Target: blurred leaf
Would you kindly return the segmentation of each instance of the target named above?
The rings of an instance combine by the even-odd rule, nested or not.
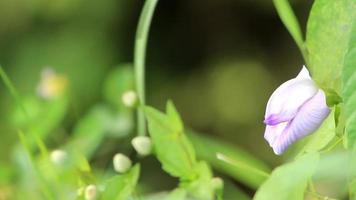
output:
[[[12,120],[15,125],[23,129],[26,133],[31,134],[36,137],[33,137],[28,138],[28,144],[31,149],[36,145],[36,138],[40,139],[44,139],[61,124],[67,112],[68,106],[68,96],[64,95],[55,99],[47,101],[39,99],[38,97],[32,96],[27,97],[23,99],[23,104],[26,110],[31,111],[28,116],[24,116],[21,109],[17,108],[12,115]]]
[[[146,107],[145,111],[148,123],[149,132],[153,140],[154,147],[157,157],[162,164],[164,170],[173,176],[181,178],[181,180],[191,180],[195,179],[196,175],[194,169],[196,162],[195,153],[192,145],[180,127],[182,123],[180,120],[174,117],[179,115],[170,107],[170,117],[150,107]],[[177,119],[172,121],[172,118]]]
[[[311,178],[316,168],[319,161],[319,153],[310,153],[305,155],[290,163],[285,164],[275,169],[270,176],[257,191],[254,197],[255,200],[287,200],[299,200],[304,199],[304,193],[306,189],[308,180]]]
[[[230,200],[236,199],[241,200],[249,200],[253,199],[246,194],[246,193],[230,180],[226,179],[227,180],[224,180],[224,191],[223,199]]]
[[[120,124],[116,117],[113,113],[107,106],[103,105],[97,105],[90,110],[88,114],[83,117],[78,123],[74,129],[74,133],[66,146],[71,151],[75,150],[75,151],[83,153],[86,156],[90,157],[101,143],[107,132],[113,131],[113,126],[114,130],[118,130],[123,132],[116,132],[116,136],[122,137],[128,135],[128,130],[123,129],[124,131],[120,130],[120,128],[114,127],[118,125],[122,125],[127,126],[124,124]]]
[[[136,185],[139,178],[140,170],[140,165],[135,165],[134,167],[130,169],[130,171],[122,175],[117,175],[109,180],[105,185],[105,191],[101,199],[104,200],[127,200],[129,196],[131,196],[134,190]]]
[[[344,115],[346,120],[345,123],[345,133],[346,131],[345,143],[348,148],[356,148],[356,97],[355,93],[356,87],[356,16],[355,12],[356,6],[356,2],[353,3],[354,8],[354,15],[355,13],[352,30],[348,44],[348,50],[344,60],[344,67],[342,73],[343,85],[343,89],[342,96],[344,100]]]
[[[171,192],[165,197],[164,196],[164,200],[186,200],[186,196],[187,194],[186,190],[185,190],[182,188],[179,188],[175,189]]]
[[[356,2],[352,0],[334,1],[324,0],[316,0],[311,10],[307,25],[306,44],[308,55],[308,59],[312,75],[319,85],[325,89],[335,90],[339,95],[341,91],[341,73],[344,62],[344,58],[345,54],[348,50],[348,46],[351,35],[351,26],[356,20]]]
[[[302,33],[300,29],[300,26],[296,17],[288,1],[289,0],[273,0],[274,4],[279,15],[283,23],[286,27],[298,46],[303,56],[305,55],[305,51],[303,38]]]
[[[30,133],[27,137],[23,132],[20,131],[19,134],[19,138],[22,145],[28,157],[28,160],[32,170],[34,171],[34,175],[36,175],[34,178],[37,180],[39,185],[37,189],[41,189],[40,190],[43,194],[44,197],[46,197],[46,199],[52,200],[54,199],[54,195],[44,177],[41,171],[36,164],[35,156],[33,154],[29,145],[29,141],[33,141],[37,139],[33,139],[29,140],[28,138],[31,138],[32,136]],[[27,171],[24,173],[30,173],[26,170],[29,170],[29,168],[25,168],[22,170]],[[33,185],[34,180],[31,180],[31,181]]]
[[[328,179],[333,180],[346,180],[351,177],[356,176],[356,157],[354,152],[346,151],[332,151],[322,155],[315,173],[313,176],[313,179],[318,180]]]
[[[14,169],[9,165],[4,163],[0,163],[0,185],[3,184],[9,183],[11,179],[12,178],[13,178],[15,170],[14,172]]]
[[[271,170],[263,162],[254,157],[243,150],[218,140],[197,134],[189,130],[188,134],[189,138],[192,142],[197,152],[198,158],[208,161],[212,166],[221,172],[233,177],[235,179],[255,189],[259,187],[266,178],[266,176],[260,173],[256,172],[255,168],[256,169],[267,173]],[[239,162],[241,164],[239,166],[235,166],[221,161],[217,159],[216,154],[221,153],[228,156],[234,160]],[[246,167],[247,166],[252,166],[253,169]]]
[[[335,109],[333,108],[329,115],[318,129],[311,135],[306,144],[301,151],[301,153],[316,152],[322,149],[328,145],[331,140],[335,137],[336,130],[335,123]]]
[[[124,106],[121,99],[124,92],[134,89],[134,77],[133,66],[130,64],[122,64],[117,67],[109,73],[105,81],[104,86],[104,96],[107,101],[121,109],[125,108],[127,106]]]

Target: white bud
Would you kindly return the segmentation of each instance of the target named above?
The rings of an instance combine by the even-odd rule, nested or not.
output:
[[[215,177],[211,179],[210,183],[212,187],[214,190],[218,190],[223,188],[223,180],[219,177]]]
[[[88,200],[95,200],[97,198],[98,194],[98,190],[96,186],[94,185],[88,185],[85,189],[85,199]]]
[[[130,159],[125,155],[120,153],[118,153],[114,156],[113,160],[114,170],[120,173],[124,173],[128,171],[131,167],[132,163]]]
[[[63,165],[66,160],[68,156],[67,157],[67,152],[63,150],[57,149],[58,150],[53,150],[50,155],[50,158],[52,162],[53,163],[57,165]]]
[[[138,154],[142,156],[145,156],[150,154],[152,150],[152,143],[150,138],[146,136],[138,136],[134,138],[133,138],[131,142],[132,145]]]
[[[137,104],[138,98],[136,92],[132,90],[131,90],[124,92],[122,96],[122,101],[125,106],[130,107],[130,108],[135,106]]]

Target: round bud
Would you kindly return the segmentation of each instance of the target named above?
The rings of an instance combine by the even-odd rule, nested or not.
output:
[[[131,108],[133,107],[137,104],[138,98],[136,92],[132,90],[130,90],[125,92],[124,92],[122,96],[122,101],[124,105]]]
[[[131,160],[125,155],[120,153],[118,153],[114,156],[113,160],[114,170],[120,173],[124,173],[128,171],[131,168],[132,164]]]
[[[98,195],[98,191],[96,186],[94,185],[88,185],[85,189],[85,193],[84,195],[86,200],[94,200],[96,199]]]
[[[212,187],[214,190],[218,190],[223,188],[223,180],[219,177],[215,177],[213,178],[212,178],[210,182]]]
[[[53,163],[57,165],[63,165],[66,160],[68,156],[67,157],[67,152],[63,150],[57,149],[58,150],[53,150],[50,155],[50,159],[52,162]]]
[[[146,136],[138,136],[134,138],[133,137],[132,142],[131,140],[132,145],[138,154],[142,156],[145,156],[150,154],[152,150],[152,143],[150,138]]]

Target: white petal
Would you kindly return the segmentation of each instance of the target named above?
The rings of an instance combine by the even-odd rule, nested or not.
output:
[[[283,122],[274,126],[272,126],[266,125],[265,134],[264,132],[264,137],[268,142],[271,147],[275,140],[275,139],[279,137],[281,135],[288,123],[287,122]]]
[[[306,65],[303,65],[302,69],[299,73],[296,78],[299,79],[311,79],[308,69],[304,66]]]
[[[293,143],[297,140],[316,131],[328,115],[330,113],[330,109],[327,107],[325,95],[322,90],[318,90],[317,94],[303,105],[298,112],[294,119],[290,121],[285,129],[281,135],[276,139],[272,145],[274,151],[278,156],[285,151],[289,145]]]
[[[273,125],[293,119],[296,114],[298,110],[305,102],[311,98],[317,93],[318,89],[313,80],[309,78],[309,73],[305,67],[299,74],[297,78],[292,79],[284,83],[275,90],[268,101],[265,116],[265,123],[269,125]]]

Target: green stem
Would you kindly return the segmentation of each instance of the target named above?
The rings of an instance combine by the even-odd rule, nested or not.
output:
[[[141,105],[145,106],[145,63],[146,49],[149,30],[155,8],[158,0],[146,0],[141,13],[136,34],[134,54],[134,63],[136,83],[136,88]],[[146,129],[144,111],[139,107],[137,117],[138,135],[146,135]]]
[[[221,153],[216,153],[217,159],[218,159],[231,165],[238,167],[243,168],[247,170],[254,171],[254,172],[263,176],[266,178],[267,178],[271,175],[270,174],[266,172],[261,170],[254,167],[241,162],[236,161]]]
[[[25,116],[28,117],[28,113],[27,113],[25,108],[21,100],[20,96],[17,91],[10,79],[5,72],[1,66],[0,67],[0,76],[9,92],[16,102],[16,103],[20,108]]]

